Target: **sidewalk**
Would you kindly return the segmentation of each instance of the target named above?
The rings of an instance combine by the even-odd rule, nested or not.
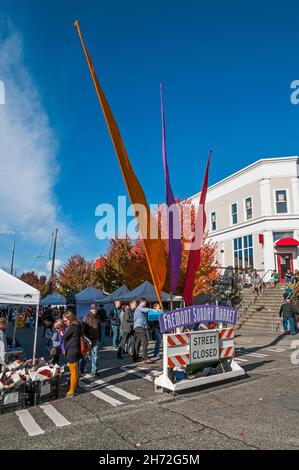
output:
[[[241,347],[256,346],[258,347],[268,345],[266,346],[280,345],[286,347],[290,347],[292,342],[295,340],[299,340],[299,334],[294,336],[286,335],[282,333],[277,333],[261,331],[262,332],[248,331],[241,329],[235,333],[235,347]]]

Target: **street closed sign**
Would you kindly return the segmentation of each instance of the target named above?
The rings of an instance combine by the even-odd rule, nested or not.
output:
[[[219,359],[219,332],[215,330],[209,330],[205,331],[194,332],[190,334],[190,363],[193,364],[197,363],[208,362]]]

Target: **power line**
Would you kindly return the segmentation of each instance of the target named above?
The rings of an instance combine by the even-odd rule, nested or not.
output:
[[[59,235],[64,251],[66,255],[67,260],[69,257],[69,255],[65,247],[65,245],[63,241],[62,236],[59,230],[58,231]]]
[[[41,250],[38,256],[36,256],[32,265],[30,269],[29,270],[30,273],[33,269],[37,261],[37,259],[41,257],[43,252],[44,252],[47,247],[48,244],[52,236],[52,234],[51,234],[48,239],[47,241]]]

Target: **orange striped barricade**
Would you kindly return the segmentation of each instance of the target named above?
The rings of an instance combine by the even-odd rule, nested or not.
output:
[[[173,392],[193,387],[239,377],[245,374],[245,371],[235,362],[234,327],[223,328],[209,329],[181,333],[181,332],[167,334],[163,334],[163,373],[155,379],[155,391],[162,393],[165,388]],[[183,367],[191,364],[202,364],[206,362],[219,362],[219,364],[226,362],[228,366],[225,369],[220,367],[220,372],[213,375],[205,376],[192,379],[185,379],[177,382],[173,382],[169,373],[172,368],[179,367]]]

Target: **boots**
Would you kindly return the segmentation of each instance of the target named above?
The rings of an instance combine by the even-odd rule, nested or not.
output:
[[[123,359],[122,355],[121,352],[122,354],[122,349],[120,348],[118,348],[117,357],[119,359]]]

